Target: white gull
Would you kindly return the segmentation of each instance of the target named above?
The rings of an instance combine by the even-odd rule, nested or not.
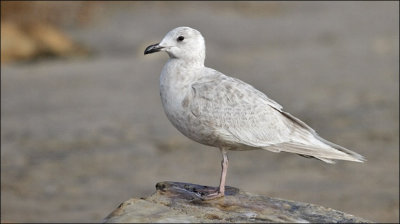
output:
[[[148,54],[160,51],[166,51],[170,57],[162,70],[160,80],[160,92],[163,108],[169,120],[182,134],[199,143],[219,148],[223,156],[221,177],[219,187],[213,192],[202,197],[202,199],[207,200],[224,196],[226,177],[228,165],[227,150],[245,150],[262,149],[274,152],[285,152],[294,153],[306,157],[315,158],[328,163],[334,163],[334,160],[345,160],[359,162],[366,161],[361,155],[321,138],[312,128],[297,118],[282,110],[282,106],[270,99],[266,95],[245,82],[223,74],[213,69],[204,66],[205,54],[205,41],[200,32],[190,27],[178,27],[167,33],[160,43],[148,46],[144,53]]]

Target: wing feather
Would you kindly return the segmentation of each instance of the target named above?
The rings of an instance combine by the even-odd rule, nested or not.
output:
[[[237,79],[220,74],[220,75],[202,79],[192,85],[192,97],[190,107],[191,113],[203,122],[213,125],[214,130],[222,129],[236,139],[238,144],[245,144],[254,147],[264,147],[272,144],[276,144],[288,140],[288,135],[290,131],[282,119],[280,113],[282,106],[270,99],[264,94],[257,90],[252,86]]]
[[[221,138],[239,146],[244,145],[255,148],[260,148],[276,152],[284,151],[316,158],[329,163],[333,163],[332,159],[348,160],[361,162],[365,160],[361,155],[330,142],[322,138],[309,126],[297,118],[282,110],[282,106],[270,99],[263,93],[259,91],[250,85],[240,80],[226,76],[212,69],[211,75],[200,79],[192,85],[192,95],[190,109],[193,115],[198,119],[211,125],[217,132],[224,133]]]

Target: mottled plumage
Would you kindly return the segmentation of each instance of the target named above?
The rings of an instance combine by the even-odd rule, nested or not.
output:
[[[188,27],[178,27],[168,33],[159,44],[149,46],[144,54],[159,51],[165,51],[169,54],[170,58],[163,68],[160,79],[160,93],[164,110],[171,123],[182,133],[191,139],[203,144],[220,148],[224,156],[223,164],[227,165],[226,150],[242,150],[263,149],[275,152],[288,152],[319,159],[332,164],[334,159],[360,162],[364,160],[362,156],[349,150],[321,138],[313,129],[303,122],[290,114],[282,110],[282,106],[270,99],[266,95],[245,82],[225,75],[213,69],[204,66],[205,52],[205,45],[203,37],[198,31]],[[227,167],[223,167],[219,190],[208,198],[223,196],[225,177]]]

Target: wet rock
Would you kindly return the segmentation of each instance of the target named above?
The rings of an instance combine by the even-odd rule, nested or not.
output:
[[[227,186],[224,198],[207,201],[200,200],[200,196],[215,188],[187,183],[173,182],[161,182],[156,185],[157,191],[149,197],[140,199],[134,198],[124,202],[102,221],[107,223],[148,222],[200,222],[297,222],[306,223],[310,222],[317,223],[328,222],[332,223],[343,222],[357,223],[370,221],[348,214],[335,210],[316,205],[305,203],[286,200],[248,193],[236,188]]]

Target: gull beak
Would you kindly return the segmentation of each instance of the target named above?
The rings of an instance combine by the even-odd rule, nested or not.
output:
[[[148,54],[156,52],[158,52],[164,48],[165,47],[160,46],[158,42],[157,44],[154,44],[147,47],[144,52],[145,55]]]

